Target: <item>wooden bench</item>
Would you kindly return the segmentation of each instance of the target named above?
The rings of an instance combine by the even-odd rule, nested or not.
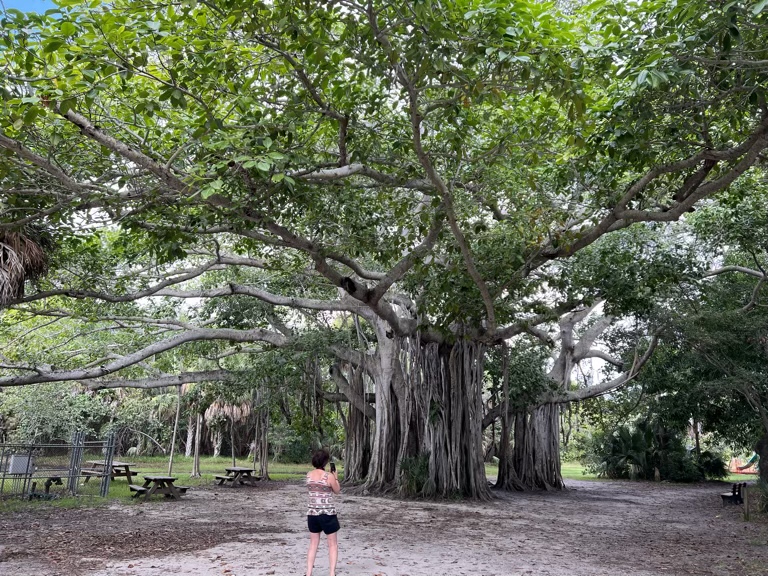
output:
[[[118,477],[126,477],[130,485],[134,476],[140,475],[140,471],[131,470],[132,463],[116,461],[111,462],[111,470],[109,473],[113,481]],[[91,467],[81,470],[81,475],[85,477],[84,483],[88,483],[91,477],[97,477],[102,478],[108,473],[106,467],[106,462],[97,460],[86,461]]]
[[[132,496],[136,498],[143,495],[146,501],[155,494],[162,495],[169,499],[179,500],[182,494],[186,493],[189,487],[185,486],[175,486],[174,483],[178,477],[165,476],[144,475],[145,482],[142,486],[129,484],[130,490],[137,493]]]
[[[84,476],[89,477],[94,476],[99,477],[103,477],[104,475],[105,474],[100,471],[92,470],[81,470],[81,475]]]
[[[721,495],[723,507],[728,503],[737,504],[735,505],[743,504],[743,496],[742,492],[744,487],[746,487],[746,483],[736,483],[732,485],[731,492],[722,493]]]
[[[254,486],[256,482],[261,480],[261,476],[255,476],[252,474],[256,471],[251,468],[234,466],[225,468],[227,475],[215,475],[215,480],[218,481],[218,485],[220,486],[225,484],[225,482],[231,482],[230,486],[234,487],[236,485],[247,485]]]

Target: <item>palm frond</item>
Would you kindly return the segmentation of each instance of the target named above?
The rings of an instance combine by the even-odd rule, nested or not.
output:
[[[40,277],[48,271],[48,260],[46,252],[40,244],[28,236],[20,232],[1,231],[0,236],[0,307],[11,301],[23,297],[24,293],[24,285],[27,280],[33,280]]]

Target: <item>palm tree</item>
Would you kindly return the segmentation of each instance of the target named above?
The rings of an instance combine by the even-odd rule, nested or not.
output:
[[[240,403],[230,403],[220,399],[209,406],[205,413],[205,420],[214,435],[214,456],[219,455],[223,438],[223,424],[228,420],[230,427],[231,450],[232,458],[232,465],[236,466],[235,433],[234,435],[235,425],[245,423],[251,414],[251,404],[249,400],[238,402]]]
[[[46,241],[41,237],[34,239],[22,232],[0,231],[0,307],[24,296],[24,286],[26,281],[38,278],[46,273],[48,268],[48,259],[45,250]]]

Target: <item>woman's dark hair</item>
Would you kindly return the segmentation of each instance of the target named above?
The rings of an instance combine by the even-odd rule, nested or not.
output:
[[[312,464],[315,468],[320,469],[324,468],[330,460],[330,455],[328,451],[324,449],[320,449],[315,451],[312,457]]]

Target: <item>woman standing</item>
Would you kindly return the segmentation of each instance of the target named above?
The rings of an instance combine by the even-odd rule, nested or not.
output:
[[[330,473],[324,470],[330,459],[330,455],[327,450],[322,449],[315,452],[312,459],[314,469],[307,474],[306,482],[308,489],[309,502],[307,514],[307,518],[310,535],[310,544],[307,561],[307,576],[311,576],[320,539],[320,532],[324,532],[327,537],[329,552],[330,576],[335,576],[338,553],[337,533],[340,527],[334,502],[334,494],[340,493],[340,487],[334,465],[332,464]]]

